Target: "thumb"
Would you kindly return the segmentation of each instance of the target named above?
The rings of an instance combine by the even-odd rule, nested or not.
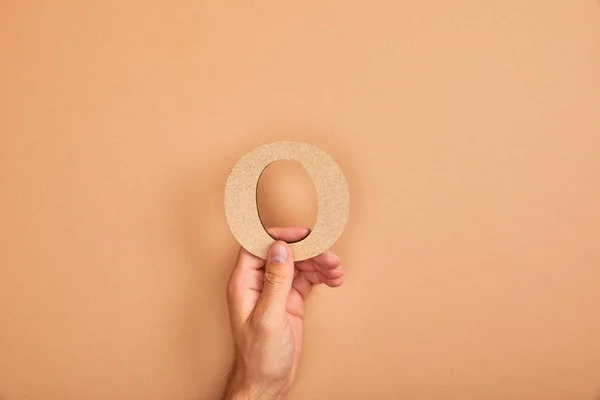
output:
[[[265,313],[285,311],[288,297],[291,289],[294,276],[294,263],[290,246],[286,243],[282,241],[275,241],[269,249],[265,269],[264,282],[262,292],[258,302],[257,307],[261,312]]]

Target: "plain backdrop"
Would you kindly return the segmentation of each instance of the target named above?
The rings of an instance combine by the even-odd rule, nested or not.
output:
[[[280,1],[179,0],[155,2],[131,0],[55,1],[0,1],[0,399],[181,400],[218,399],[232,356],[224,290],[238,247],[228,229],[223,210],[223,190],[229,170],[241,156],[260,144],[280,140],[306,140],[330,153],[345,171],[350,186],[352,207],[348,228],[335,247],[346,269],[345,285],[340,289],[317,288],[309,302],[303,360],[290,400],[371,399],[450,400],[597,400],[600,395],[600,5],[597,0],[466,0]],[[260,181],[259,202],[265,224],[314,224],[316,202],[311,181],[297,164],[275,163]]]

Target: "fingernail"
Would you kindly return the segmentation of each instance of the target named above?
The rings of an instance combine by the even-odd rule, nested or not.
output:
[[[275,243],[270,247],[269,252],[269,257],[270,261],[277,263],[284,263],[287,261],[288,257],[288,253],[287,249],[284,245],[277,243]]]

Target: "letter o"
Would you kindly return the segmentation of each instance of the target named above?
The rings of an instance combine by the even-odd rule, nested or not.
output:
[[[266,231],[260,219],[257,203],[257,187],[259,178],[267,166],[278,160],[292,160],[301,164],[308,173],[314,184],[316,191],[318,211],[315,225],[310,234],[300,242],[290,244],[295,261],[311,258],[329,249],[341,235],[346,225],[349,212],[349,195],[347,181],[341,169],[329,154],[310,144],[302,142],[284,141],[267,144],[256,148],[241,158],[233,168],[227,180],[225,191],[225,208],[227,220],[232,233],[240,245],[255,256],[266,259],[268,248],[275,241]]]

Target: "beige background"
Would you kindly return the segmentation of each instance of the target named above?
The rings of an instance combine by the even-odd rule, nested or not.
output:
[[[31,1],[3,0],[0,7],[0,399],[216,399],[232,356],[223,290],[237,247],[226,225],[222,203],[226,175],[237,159],[256,145],[277,140],[305,140],[323,148],[338,160],[350,181],[352,205],[349,227],[334,249],[342,256],[347,278],[343,289],[318,289],[310,301],[302,368],[290,399],[451,399],[596,400],[600,395],[600,7],[597,0],[317,1]],[[312,223],[315,201],[303,170],[275,164],[261,182],[261,205],[266,223]]]

